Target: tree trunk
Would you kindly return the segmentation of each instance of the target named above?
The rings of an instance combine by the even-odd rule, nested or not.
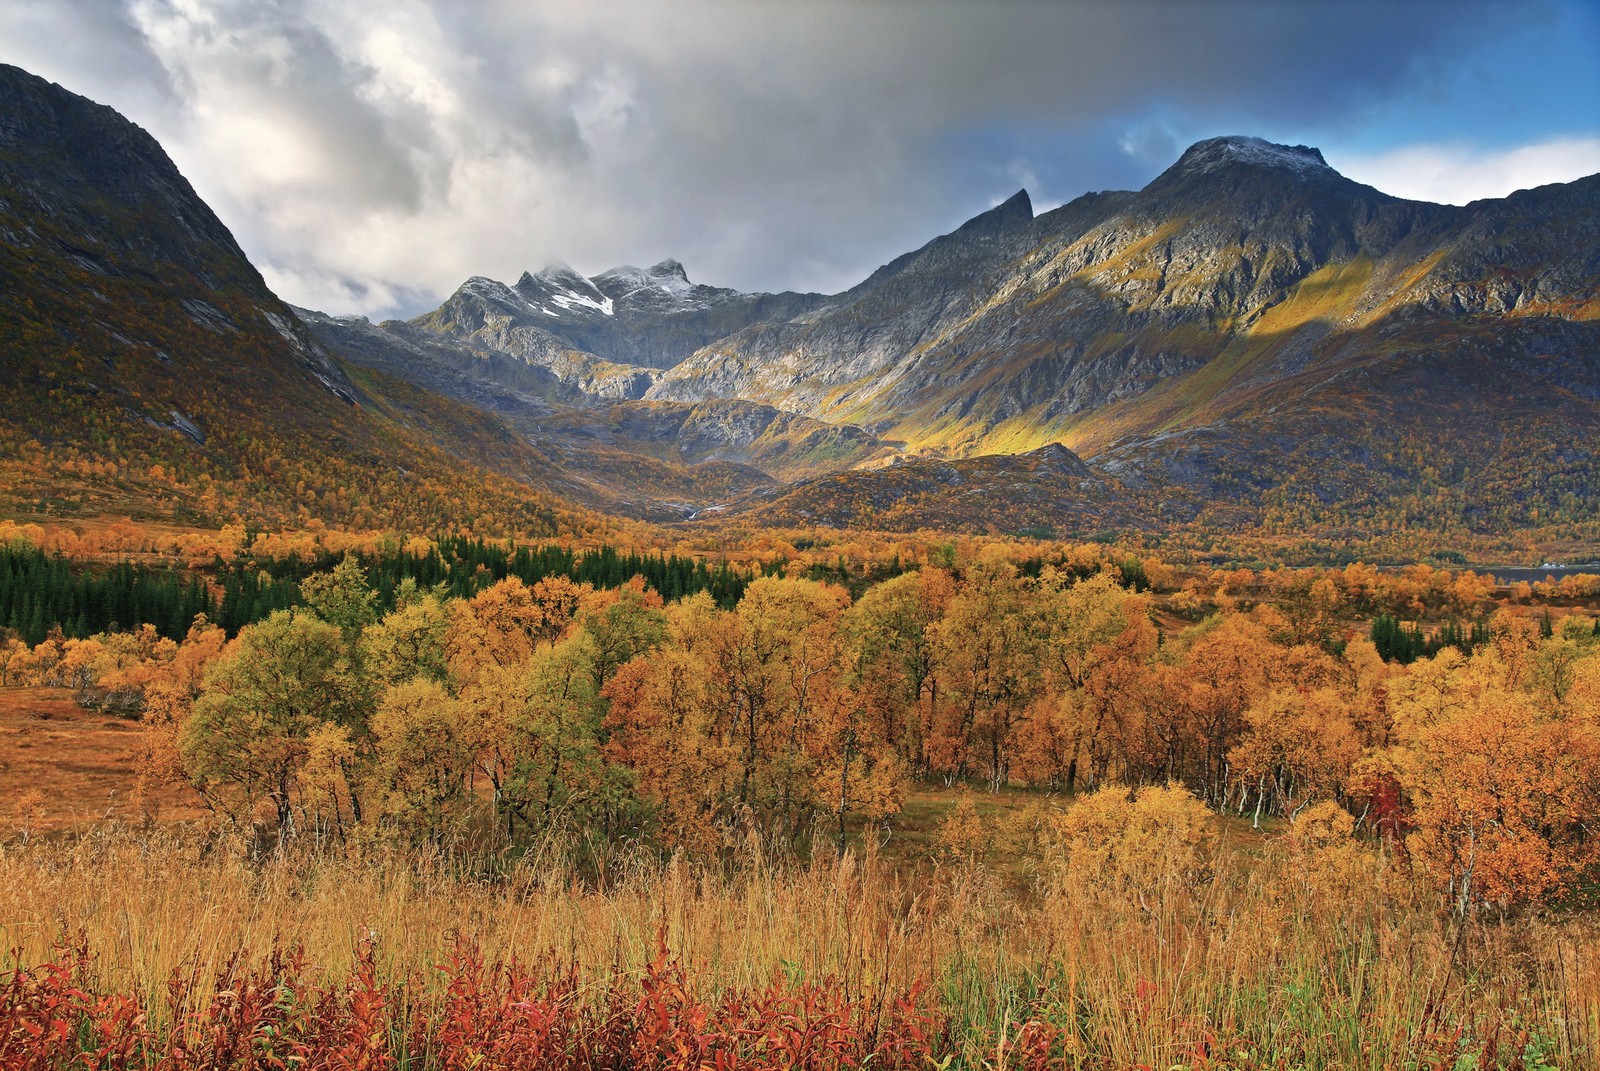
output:
[[[841,784],[838,815],[838,839],[837,852],[840,857],[844,856],[846,844],[846,813],[848,797],[847,785],[851,751],[850,747],[847,742],[844,748],[841,776]]]

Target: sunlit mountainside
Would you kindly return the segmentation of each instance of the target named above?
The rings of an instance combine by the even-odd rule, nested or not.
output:
[[[1132,526],[1364,536],[1406,524],[1456,538],[1576,525],[1591,538],[1596,514],[1593,442],[1600,395],[1600,274],[1595,261],[1600,178],[1543,188],[1460,208],[1400,200],[1343,178],[1313,149],[1226,137],[1198,144],[1141,192],[1093,194],[1036,217],[1025,192],[881,269],[854,289],[828,298],[752,299],[736,307],[752,321],[670,364],[620,366],[617,346],[577,356],[588,325],[635,326],[637,352],[674,353],[669,343],[728,325],[730,304],[684,302],[686,279],[674,265],[660,320],[631,320],[597,288],[619,273],[584,280],[568,269],[524,277],[514,288],[475,278],[433,314],[381,327],[391,337],[454,345],[469,375],[508,383],[504,369],[547,370],[563,390],[586,392],[620,414],[639,403],[755,402],[851,428],[894,449],[834,453],[836,467],[863,471],[794,487],[757,488],[747,502],[727,502],[728,484],[689,497],[688,512],[723,504],[761,519],[886,526],[1092,529],[1108,509]],[[999,463],[960,461],[990,455],[1025,455],[1055,442],[1075,451],[1096,473],[1092,486],[1044,486],[1030,499],[942,490],[915,458],[951,458],[964,484],[984,483]],[[793,475],[771,451],[753,464],[782,481]],[[401,375],[427,376],[422,362],[389,365]],[[881,471],[886,457],[913,461],[909,469]]]

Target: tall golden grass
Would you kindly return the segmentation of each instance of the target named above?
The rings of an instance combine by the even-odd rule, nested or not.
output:
[[[375,847],[332,855],[306,851],[254,857],[239,848],[171,831],[100,831],[70,841],[0,846],[0,942],[11,967],[50,961],[62,936],[82,935],[93,955],[93,989],[138,997],[156,1026],[170,1017],[168,980],[179,974],[200,980],[188,999],[199,1001],[241,948],[258,961],[272,950],[295,946],[332,980],[350,976],[364,942],[373,942],[380,976],[414,989],[462,938],[477,944],[486,958],[568,962],[600,992],[605,979],[646,969],[661,935],[699,993],[761,987],[773,979],[823,981],[863,1000],[924,981],[955,1028],[961,1065],[1005,1062],[1005,1042],[1031,1020],[1049,1024],[1060,1067],[1350,1068],[1595,1066],[1600,1028],[1600,926],[1588,917],[1484,916],[1462,923],[1441,912],[1399,867],[1373,854],[1328,870],[1273,845],[1262,851],[1228,850],[1200,879],[1129,897],[1086,882],[1044,876],[1030,887],[970,862],[905,873],[872,854],[783,864],[756,857],[716,869],[640,856],[612,865],[604,881],[578,880],[560,851],[476,873],[460,861]]]

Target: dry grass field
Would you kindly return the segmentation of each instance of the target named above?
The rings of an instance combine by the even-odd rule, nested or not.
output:
[[[112,1036],[108,995],[137,1008],[145,1051],[159,1055],[185,1039],[198,1050],[242,1029],[276,1058],[313,1052],[330,1067],[339,1044],[292,1007],[315,1007],[328,1022],[346,1022],[378,988],[384,1060],[359,1067],[458,1067],[448,1040],[466,1017],[487,1037],[523,1037],[534,1014],[606,1025],[612,1045],[637,1045],[642,1012],[669,985],[672,1049],[630,1066],[712,1067],[715,1048],[735,1052],[750,1039],[718,1018],[756,998],[813,1001],[812,1012],[783,1012],[837,1024],[839,1008],[914,1005],[927,1015],[926,1058],[941,1066],[1132,1068],[1573,1068],[1589,1066],[1600,1025],[1600,936],[1592,920],[1524,917],[1450,925],[1429,909],[1404,903],[1404,876],[1378,861],[1351,883],[1295,871],[1274,842],[1254,856],[1224,848],[1209,879],[1192,887],[1153,887],[1132,900],[1092,885],[1040,881],[1027,896],[989,865],[942,864],[907,877],[874,856],[778,864],[751,857],[731,871],[641,857],[619,861],[605,884],[575,879],[559,854],[488,868],[369,845],[335,857],[302,852],[266,857],[156,829],[140,834],[104,831],[0,851],[0,941],[23,970],[0,982],[0,1015],[24,1031],[32,998],[47,991],[53,961],[80,993],[84,1037]],[[824,1053],[744,1050],[736,1067],[851,1066]],[[535,1048],[481,1066],[604,1067],[523,1039]],[[239,1005],[254,991],[261,1006],[240,1026]],[[850,1044],[881,1041],[882,1017]],[[271,1064],[157,1064],[151,1066],[267,1066]]]
[[[203,814],[199,799],[180,786],[164,786],[138,801],[138,768],[142,745],[139,722],[80,708],[67,690],[54,688],[0,687],[0,830],[5,835],[58,833],[105,821],[140,822],[146,814],[165,820],[196,818]]]

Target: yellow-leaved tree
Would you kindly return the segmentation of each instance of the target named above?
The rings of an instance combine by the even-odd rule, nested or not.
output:
[[[1414,667],[1412,677],[1396,687],[1396,747],[1386,756],[1410,804],[1413,829],[1406,842],[1411,854],[1435,875],[1460,913],[1479,903],[1508,904],[1545,898],[1560,892],[1600,858],[1600,844],[1589,830],[1600,805],[1600,734],[1592,715],[1559,703],[1533,670],[1538,649],[1522,628],[1503,631],[1506,640],[1466,660],[1448,650]],[[1573,681],[1582,680],[1585,659],[1574,664]],[[1516,665],[1508,666],[1501,657],[1508,654]]]
[[[209,804],[237,820],[248,820],[258,800],[270,800],[276,814],[280,838],[294,835],[297,774],[306,759],[311,732],[328,723],[349,726],[354,733],[365,731],[364,691],[352,670],[339,629],[308,614],[280,609],[263,621],[245,628],[208,667],[200,695],[178,734],[178,753],[186,775]]]
[[[460,702],[451,696],[438,681],[422,676],[387,689],[370,724],[375,742],[375,778],[383,813],[400,819],[403,827],[425,837],[436,845],[463,831],[470,804],[468,785],[477,752],[471,721]]]

